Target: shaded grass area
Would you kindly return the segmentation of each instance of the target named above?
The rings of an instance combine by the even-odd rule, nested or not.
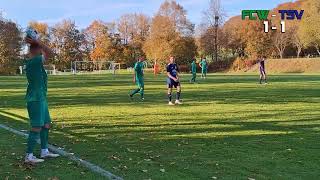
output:
[[[131,75],[119,75],[115,77],[107,75],[49,77],[49,103],[52,116],[55,121],[54,130],[51,137],[52,143],[62,147],[67,151],[74,152],[81,157],[99,165],[126,179],[206,179],[214,178],[225,179],[317,179],[320,175],[319,168],[320,142],[318,141],[320,133],[320,118],[319,105],[320,75],[275,75],[270,77],[272,83],[265,86],[257,85],[257,76],[247,75],[235,75],[211,74],[207,80],[194,84],[186,83],[190,76],[183,75],[183,95],[184,105],[177,107],[167,107],[166,100],[165,78],[161,76],[157,78],[147,74],[146,79],[146,102],[139,102],[138,97],[132,102],[128,100],[127,95],[130,89],[135,87],[131,84]],[[0,77],[0,91],[1,95],[0,122],[19,129],[28,129],[28,121],[23,98],[26,84],[23,77]],[[31,172],[32,176],[42,178],[37,174]],[[8,166],[8,170],[13,170],[15,166]],[[2,147],[1,154],[8,151]],[[53,174],[61,178],[65,177],[58,174]],[[24,146],[19,144],[20,150]]]
[[[24,154],[21,153],[24,151],[25,141],[22,137],[9,133],[1,128],[0,130],[0,175],[1,179],[64,179],[82,179],[86,178],[91,179],[102,179],[102,178],[88,171],[77,164],[64,158],[60,158],[53,160],[48,160],[41,165],[33,166],[28,166],[23,163]],[[39,154],[39,151],[36,152]]]

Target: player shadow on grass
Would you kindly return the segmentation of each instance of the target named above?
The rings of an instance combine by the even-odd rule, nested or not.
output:
[[[258,105],[267,104],[275,104],[302,103],[318,103],[318,97],[319,89],[312,88],[310,89],[304,89],[300,87],[297,88],[293,87],[277,89],[269,88],[260,88],[254,89],[250,88],[234,89],[229,87],[225,89],[218,88],[213,90],[207,89],[202,90],[200,89],[185,89],[182,94],[182,98],[186,103],[182,106],[194,106],[198,104],[260,104]],[[48,97],[49,107],[53,107],[68,106],[68,107],[81,105],[90,106],[100,106],[119,105],[128,106],[134,104],[141,107],[150,107],[161,104],[165,105],[167,100],[165,91],[157,92],[152,88],[152,91],[146,91],[146,99],[144,103],[139,103],[139,95],[137,95],[136,100],[132,101],[128,98],[129,91],[122,90],[109,93],[108,92],[104,93],[102,91],[98,93],[83,93],[74,95],[75,92],[67,92],[62,94],[50,93]],[[3,108],[24,108],[26,107],[23,94],[18,95],[14,95],[2,97],[2,101],[0,103]]]
[[[52,137],[52,142],[67,149],[72,148],[72,151],[83,157],[108,168],[124,162],[128,167],[130,171],[140,171],[139,167],[147,165],[143,158],[148,158],[150,152],[155,155],[162,155],[151,159],[156,164],[149,164],[150,168],[155,165],[158,172],[158,161],[166,167],[170,166],[168,159],[174,160],[177,164],[179,171],[191,177],[206,179],[206,173],[190,172],[190,169],[182,169],[186,164],[194,168],[203,168],[208,171],[216,168],[216,163],[220,164],[220,168],[226,168],[230,173],[237,169],[240,163],[245,174],[250,174],[253,167],[267,177],[272,174],[284,175],[304,171],[308,172],[303,176],[314,177],[320,174],[315,165],[319,157],[312,156],[313,150],[320,147],[318,139],[320,126],[319,119],[320,114],[315,114],[313,108],[289,112],[282,110],[278,112],[267,112],[239,117],[211,119],[206,115],[196,122],[190,118],[188,123],[180,119],[173,119],[169,122],[149,124],[128,123],[124,122],[120,123],[88,124],[74,123],[63,127],[59,126],[54,128],[56,132]],[[13,127],[26,129],[28,118],[0,109],[0,119],[8,125]],[[270,120],[271,117],[293,116],[294,120]],[[261,134],[241,134],[246,131],[253,132],[261,130]],[[305,119],[300,113],[313,114],[311,118]],[[118,174],[126,177],[127,171],[119,171]],[[115,161],[109,157],[115,155],[121,159]],[[283,168],[272,168],[272,164],[276,164]],[[189,117],[193,113],[185,113],[184,117]],[[246,120],[257,120],[257,122],[251,122]],[[129,163],[127,158],[133,158]],[[82,149],[86,149],[84,155]],[[295,164],[298,160],[301,164]]]

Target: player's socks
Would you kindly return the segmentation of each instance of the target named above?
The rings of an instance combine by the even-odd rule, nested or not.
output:
[[[172,100],[172,94],[170,94],[172,93],[168,94],[168,99],[170,103]]]
[[[177,92],[177,95],[176,100],[180,100],[181,92]]]
[[[34,148],[37,142],[37,140],[39,137],[39,132],[30,131],[29,134],[27,144],[27,152],[25,152],[29,154],[33,153]]]
[[[41,147],[41,149],[47,149],[48,147],[48,137],[49,129],[45,128],[42,128],[41,132],[40,133]]]
[[[144,89],[142,87],[140,90],[141,99],[143,102],[144,98]]]
[[[135,89],[135,91],[134,89],[130,95],[131,97],[136,94],[141,90],[139,89]]]
[[[262,84],[262,80],[261,78],[259,83]]]

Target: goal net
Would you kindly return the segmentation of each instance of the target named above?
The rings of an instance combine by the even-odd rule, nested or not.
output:
[[[71,63],[71,70],[73,74],[109,74],[107,73],[116,74],[121,68],[121,67],[120,63],[117,63],[113,61],[75,61]]]
[[[57,71],[55,65],[49,64],[51,65],[44,65],[44,68],[47,74],[52,75],[57,75]]]
[[[47,74],[52,75],[57,75],[58,72],[55,66],[56,65],[49,64],[51,65],[44,65],[44,68]],[[19,66],[19,74],[22,75],[26,73],[26,65],[22,65],[24,66]]]

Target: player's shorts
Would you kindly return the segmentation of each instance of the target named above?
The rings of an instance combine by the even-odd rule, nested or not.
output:
[[[265,69],[266,68],[260,67],[260,74],[266,74]]]
[[[168,78],[167,81],[168,88],[174,88],[172,87],[177,88],[179,85],[180,87],[180,82],[177,82],[173,80],[170,78]]]
[[[37,101],[27,102],[27,108],[29,116],[31,126],[34,127],[41,127],[45,125],[46,124],[51,122],[50,113],[49,115],[48,105],[46,100],[42,101]]]
[[[136,85],[140,88],[144,88],[144,79],[142,78],[136,78]]]

